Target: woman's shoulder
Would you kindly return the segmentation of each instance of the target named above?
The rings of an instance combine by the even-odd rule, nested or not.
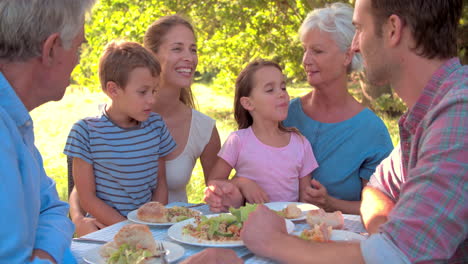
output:
[[[381,118],[369,108],[365,107],[364,109],[355,116],[355,122],[360,123],[365,122],[368,126],[372,126],[378,128],[386,128],[385,124]]]
[[[216,121],[212,118],[209,116],[198,111],[199,110],[192,109],[192,118],[196,123],[200,123],[204,126],[214,126],[214,125]]]

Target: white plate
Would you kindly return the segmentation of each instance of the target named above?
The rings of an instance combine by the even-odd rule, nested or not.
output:
[[[367,239],[365,236],[349,231],[343,230],[332,230],[331,236],[330,239],[332,241],[361,241]],[[302,229],[301,231],[297,231],[293,233],[294,235],[298,236],[302,233]]]
[[[165,249],[166,249],[167,253],[166,257],[169,262],[173,262],[179,260],[184,254],[184,248],[181,246],[177,244],[171,242],[165,241],[158,241],[163,243]],[[99,253],[100,246],[98,246],[90,250],[85,253],[85,257],[83,258],[86,263],[97,264],[106,264],[106,259],[102,257]],[[147,263],[150,264],[157,264],[161,263],[159,258],[157,258],[152,261]]]
[[[219,247],[233,247],[244,246],[243,240],[233,241],[213,241],[201,240],[194,237],[190,235],[182,234],[183,227],[189,224],[194,224],[195,219],[191,218],[193,219],[188,219],[180,222],[173,225],[168,229],[168,236],[176,241],[187,244],[192,245],[198,246]],[[289,233],[293,233],[295,226],[293,222],[287,219],[285,219],[287,231]],[[207,217],[214,217],[220,214],[214,214],[212,215],[207,215]]]
[[[290,219],[288,220],[295,221],[300,221],[306,219],[306,215],[307,211],[320,209],[316,206],[311,204],[306,203],[294,202],[271,202],[269,203],[268,203],[263,204],[272,210],[279,211],[280,211],[287,207],[290,204],[296,204],[298,208],[302,211],[302,215],[298,218]]]
[[[342,230],[332,230],[331,236],[331,240],[336,241],[361,241],[366,239],[366,237],[362,235],[350,231]]]
[[[145,224],[151,226],[170,226],[176,223],[172,222],[158,223],[151,222],[148,222],[138,219],[137,212],[139,210],[133,210],[135,211],[131,211],[127,216],[128,219],[133,222],[141,224]],[[201,215],[202,215],[202,212],[198,210],[189,208],[191,209],[190,210],[197,212]]]

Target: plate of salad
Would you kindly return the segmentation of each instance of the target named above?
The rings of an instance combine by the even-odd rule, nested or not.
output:
[[[129,247],[122,247],[112,256],[115,260],[113,263],[112,260],[107,259],[100,254],[100,248],[99,246],[89,250],[85,254],[84,261],[87,263],[96,264],[119,263],[134,263],[139,260],[144,259],[145,255],[144,256],[145,252],[141,250],[133,249]],[[184,256],[184,248],[177,244],[171,242],[165,241],[160,241],[164,246],[167,251],[166,258],[169,262],[173,262],[178,260]],[[149,260],[146,260],[145,264],[157,264],[161,263],[161,258],[153,258]]]
[[[244,221],[248,218],[248,214],[256,209],[256,205],[248,204],[246,206],[238,209],[231,208],[229,213],[206,215],[208,216],[203,215],[174,224],[168,230],[168,236],[174,240],[186,244],[199,246],[220,247],[233,247],[244,246],[243,242],[240,238],[240,233]],[[295,226],[292,221],[285,219],[285,222],[288,233],[293,232]]]

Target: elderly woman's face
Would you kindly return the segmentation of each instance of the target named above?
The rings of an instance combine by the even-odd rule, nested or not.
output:
[[[352,59],[352,52],[345,52],[341,51],[336,42],[332,37],[331,33],[323,32],[318,29],[312,29],[303,36],[303,46],[304,50],[303,61],[303,65],[307,75],[307,80],[309,84],[315,87],[317,86],[331,84],[337,80],[341,80],[347,76],[347,68]]]

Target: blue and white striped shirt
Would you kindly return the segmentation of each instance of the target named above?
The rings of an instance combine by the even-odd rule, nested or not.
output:
[[[177,146],[160,115],[152,113],[149,118],[138,126],[131,128],[121,128],[111,121],[103,111],[101,115],[96,117],[89,117],[81,120],[74,124],[68,137],[64,152],[67,155],[80,158],[93,165],[96,187],[96,196],[118,211],[124,216],[151,200],[152,192],[157,186],[158,159],[167,155]]]

